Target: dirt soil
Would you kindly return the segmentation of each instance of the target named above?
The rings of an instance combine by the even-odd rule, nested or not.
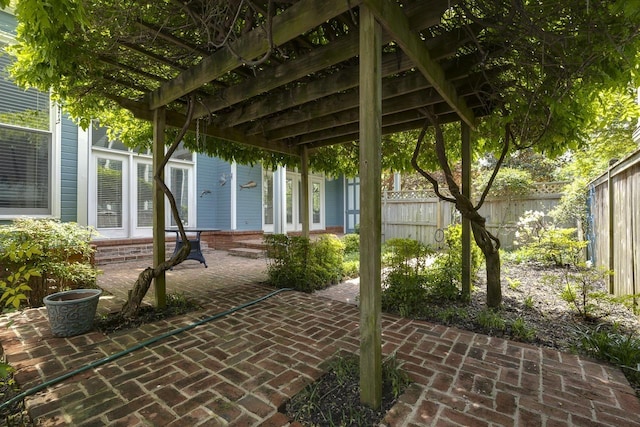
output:
[[[502,269],[502,290],[503,300],[502,309],[497,312],[507,325],[504,330],[493,329],[480,326],[477,315],[486,309],[486,274],[483,269],[478,275],[470,305],[453,303],[449,306],[434,306],[427,319],[436,322],[494,336],[500,336],[518,341],[526,341],[536,345],[549,347],[568,352],[575,351],[574,344],[582,331],[597,327],[611,329],[615,326],[619,333],[637,335],[640,331],[640,320],[630,309],[621,304],[610,303],[600,298],[592,298],[587,301],[594,304],[589,318],[582,317],[573,306],[562,299],[561,294],[567,282],[564,278],[568,274],[576,274],[575,270],[570,269],[545,267],[533,264],[519,264],[504,262]],[[522,319],[527,327],[532,328],[535,332],[535,338],[531,340],[521,340],[509,326],[518,318]],[[453,311],[451,307],[458,308],[462,316],[451,315],[444,320],[441,312],[446,309]],[[605,282],[599,280],[591,290],[606,293]]]

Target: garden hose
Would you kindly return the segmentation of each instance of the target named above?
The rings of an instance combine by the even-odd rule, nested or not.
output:
[[[281,292],[295,290],[291,288],[283,288],[272,292],[262,297],[245,303],[225,311],[200,320],[183,327],[170,331],[142,342],[113,355],[105,357],[74,370],[47,381],[23,392],[6,401],[0,405],[0,411],[21,400],[27,397],[78,374],[97,367],[164,339],[178,334],[194,328],[201,325],[228,315],[261,302]]]

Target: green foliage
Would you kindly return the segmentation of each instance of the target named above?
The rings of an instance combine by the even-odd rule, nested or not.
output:
[[[345,246],[345,254],[358,253],[360,245],[360,238],[359,234],[347,234],[342,237],[342,240]]]
[[[16,306],[27,300],[32,307],[40,306],[44,297],[49,294],[68,289],[95,287],[97,271],[90,263],[95,249],[90,244],[93,229],[82,227],[75,223],[65,223],[51,219],[21,218],[14,220],[12,224],[0,227],[0,259],[6,271],[0,273],[0,277],[6,277],[3,288],[7,296],[3,298],[4,303],[9,300],[11,305]]]
[[[410,384],[409,378],[402,368],[401,364],[393,353],[382,361],[383,403],[382,408],[373,409],[359,403],[359,359],[353,355],[347,354],[337,356],[328,364],[327,373],[315,382],[308,385],[286,404],[286,412],[289,417],[301,424],[311,426],[357,426],[378,425],[385,413]]]
[[[500,197],[509,198],[529,194],[532,188],[533,182],[532,177],[530,172],[526,170],[502,167],[499,171],[491,187],[489,194],[494,197]],[[476,185],[475,189],[476,194],[481,194],[488,182],[493,170],[484,170],[480,175],[476,181]]]
[[[477,317],[477,321],[480,326],[486,330],[490,332],[497,331],[504,331],[506,328],[506,321],[502,317],[498,311],[488,308],[486,308],[478,313]]]
[[[426,276],[418,274],[410,274],[399,271],[391,271],[385,279],[381,297],[382,310],[390,312],[395,312],[404,317],[419,317],[424,311],[428,295]]]
[[[509,324],[511,337],[522,341],[529,342],[533,341],[536,337],[536,332],[535,328],[529,327],[526,323],[523,318],[518,318]]]
[[[34,268],[29,268],[25,265],[22,265],[14,272],[8,275],[8,277],[4,280],[0,279],[0,303],[4,302],[4,307],[12,307],[16,310],[20,308],[22,304],[27,302],[29,293],[32,289],[28,284],[31,277],[39,277],[40,273]]]
[[[268,272],[270,283],[280,288],[288,287],[305,292],[311,292],[325,287],[340,280],[342,276],[342,269],[344,249],[344,244],[334,235],[323,235],[313,242],[309,239],[304,237],[275,234],[273,235],[265,235],[264,240],[267,247],[267,256],[269,261]]]
[[[519,247],[513,257],[520,262],[538,262],[544,265],[555,266],[577,265],[582,262],[584,249],[587,245],[587,241],[577,241],[575,228],[557,228],[551,223],[545,220],[545,215],[541,212],[527,211],[519,221],[514,244]]]
[[[359,268],[360,264],[359,259],[345,259],[342,266],[342,275],[343,279],[355,278],[359,276]]]
[[[561,298],[568,303],[573,310],[581,317],[586,320],[592,320],[601,316],[601,302],[612,302],[612,298],[605,292],[603,292],[605,281],[613,272],[602,269],[593,268],[584,264],[572,269],[565,269],[562,275],[557,279],[553,276],[547,276],[545,280],[557,281],[561,289]]]
[[[462,276],[462,226],[459,224],[452,224],[444,231],[447,250],[440,254],[435,260],[432,269],[437,271],[437,277],[433,278],[443,286],[453,287],[457,288],[461,286]],[[472,240],[471,249],[471,278],[476,277],[484,259],[481,249]]]
[[[431,248],[411,239],[390,239],[385,243],[383,256],[384,264],[388,266],[390,270],[384,281],[382,296],[382,308],[387,311],[394,312],[406,317],[419,317],[425,314],[426,302],[443,301],[454,301],[460,298],[461,286],[462,264],[461,225],[452,225],[445,230],[446,251],[436,254]],[[476,245],[472,245],[472,278],[477,274],[483,259],[482,253]]]
[[[529,310],[533,309],[534,305],[534,300],[532,296],[531,295],[527,295],[524,300],[524,304],[525,308],[529,309]]]
[[[385,244],[386,259],[385,263],[391,266],[392,271],[407,275],[416,275],[425,268],[428,258],[435,253],[431,248],[413,239],[399,238],[394,238],[386,241]]]
[[[588,354],[602,360],[618,365],[622,370],[629,381],[636,389],[640,384],[640,340],[635,334],[623,334],[619,332],[617,327],[614,326],[613,330],[607,330],[604,325],[600,325],[594,329],[578,330],[578,337],[579,339],[577,347]]]

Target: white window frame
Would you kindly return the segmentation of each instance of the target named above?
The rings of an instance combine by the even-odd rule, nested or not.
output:
[[[153,237],[153,227],[146,226],[140,227],[137,223],[137,185],[137,164],[152,164],[153,158],[149,153],[142,154],[131,150],[117,150],[93,145],[91,128],[83,132],[84,136],[78,140],[84,141],[88,151],[89,162],[87,194],[86,200],[87,204],[87,224],[96,228],[99,234],[98,239],[105,238],[130,238]],[[110,229],[97,228],[97,157],[114,159],[123,161],[123,227]],[[188,170],[189,212],[188,223],[190,227],[196,227],[197,212],[196,187],[196,172],[195,157],[192,153],[190,160],[171,159],[165,168],[165,182],[170,183],[171,167],[178,167]],[[165,207],[165,219],[167,227],[171,222],[171,213],[170,206],[167,200]],[[84,198],[78,197],[79,203]]]

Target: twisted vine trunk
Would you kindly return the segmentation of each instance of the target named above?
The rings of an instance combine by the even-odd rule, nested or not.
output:
[[[461,192],[460,187],[455,180],[446,155],[444,135],[435,115],[429,111],[425,111],[428,119],[418,138],[411,162],[413,167],[431,183],[437,196],[441,199],[455,204],[456,208],[461,214],[463,218],[470,221],[471,229],[476,243],[484,255],[486,263],[486,274],[487,306],[494,308],[499,307],[502,301],[501,282],[501,270],[499,250],[501,242],[486,229],[486,219],[477,213],[484,201],[502,163],[508,151],[510,130],[507,126],[505,144],[500,158],[478,204],[474,206],[473,202]],[[418,165],[418,157],[428,125],[433,125],[435,132],[435,143],[434,147],[438,162],[444,174],[451,196],[444,195],[439,190],[438,181]]]
[[[171,209],[172,215],[179,229],[180,235],[183,245],[180,250],[176,253],[168,260],[154,267],[148,267],[140,273],[133,287],[129,292],[127,301],[123,304],[120,315],[125,318],[131,318],[136,316],[138,312],[143,299],[147,293],[153,280],[168,270],[184,261],[190,253],[191,245],[187,237],[176,203],[175,198],[170,190],[161,177],[164,168],[182,140],[189,128],[193,115],[194,103],[194,98],[190,97],[189,107],[185,123],[168,150],[164,156],[163,160],[154,174],[154,182],[163,192],[168,199]]]

